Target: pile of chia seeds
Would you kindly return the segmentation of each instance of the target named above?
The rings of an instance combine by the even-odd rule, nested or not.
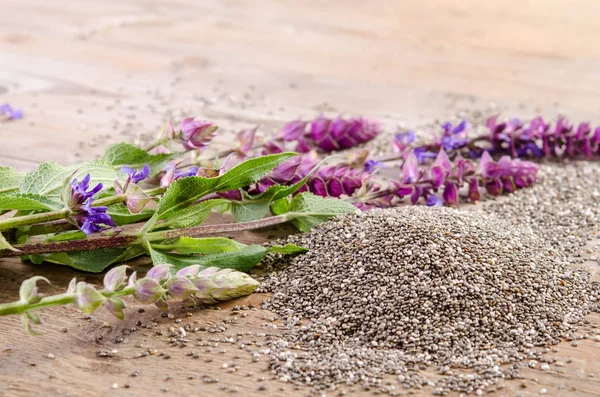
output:
[[[313,385],[318,389],[333,389],[340,384],[350,385],[361,384],[395,395],[397,388],[381,382],[385,374],[393,374],[404,388],[430,386],[435,394],[445,394],[454,390],[481,395],[486,388],[489,392],[500,378],[515,378],[522,361],[538,357],[532,348],[557,344],[597,303],[597,285],[590,283],[588,272],[570,267],[567,256],[585,243],[594,231],[598,208],[591,209],[589,200],[565,209],[565,199],[578,193],[563,185],[574,182],[560,181],[550,175],[547,183],[521,197],[517,195],[467,211],[444,208],[408,207],[351,214],[320,225],[309,233],[289,237],[288,242],[310,247],[310,252],[287,263],[276,260],[267,266],[272,272],[263,279],[262,289],[273,293],[272,299],[264,305],[287,319],[290,331],[271,344],[271,370],[285,380]],[[437,376],[424,376],[422,369],[436,368]],[[556,199],[550,186],[565,193]],[[544,229],[543,221],[558,231]],[[582,172],[563,168],[564,172]],[[549,242],[542,237],[554,236]]]

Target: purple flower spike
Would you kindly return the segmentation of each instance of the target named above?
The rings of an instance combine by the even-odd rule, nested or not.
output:
[[[87,200],[91,198],[97,193],[102,190],[103,186],[101,183],[98,184],[93,188],[88,191],[89,187],[89,183],[91,178],[90,174],[87,174],[79,183],[75,177],[71,184],[71,190],[70,199],[68,203],[69,208],[73,209],[84,204]]]
[[[23,111],[20,109],[14,109],[10,104],[6,103],[1,105],[0,106],[0,121],[1,119],[8,120],[14,120],[19,119],[23,117]]]
[[[128,174],[127,179],[133,183],[138,183],[145,179],[149,176],[150,170],[149,166],[148,164],[144,164],[143,168],[140,170],[135,170],[129,167],[125,166],[121,168],[121,171],[127,174]]]
[[[300,120],[293,121],[285,125],[283,129],[279,135],[279,139],[287,141],[296,141],[297,143],[295,150],[301,153],[306,153],[313,149],[316,149],[322,152],[330,152],[350,148],[366,142],[372,139],[380,133],[382,128],[378,122],[372,121],[365,118],[345,119],[339,117],[334,120],[320,116],[314,120],[309,122]]]

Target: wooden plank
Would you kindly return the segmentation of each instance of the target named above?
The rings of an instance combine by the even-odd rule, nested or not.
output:
[[[5,3],[0,18],[0,99],[25,109],[26,119],[0,124],[0,163],[26,171],[42,161],[54,160],[65,164],[99,156],[106,145],[123,140],[138,141],[157,132],[168,116],[197,115],[217,121],[224,130],[213,149],[227,148],[235,130],[260,123],[263,135],[280,128],[282,122],[299,116],[312,117],[319,112],[369,115],[383,120],[391,131],[398,123],[411,126],[454,115],[461,110],[489,108],[491,101],[508,114],[531,117],[537,110],[548,116],[563,112],[578,118],[596,118],[600,96],[600,47],[596,46],[598,1],[580,0],[571,5],[556,0],[504,1],[449,0],[348,2],[339,0],[323,1],[198,1],[180,0],[152,2],[107,0],[91,4],[73,0],[60,1],[60,6],[27,0]],[[268,395],[299,395],[290,385],[270,380],[265,362],[252,363],[248,354],[226,346],[223,354],[195,345],[202,357],[195,360],[183,354],[188,350],[168,346],[169,327],[220,324],[229,319],[230,302],[219,311],[174,311],[182,323],[160,317],[156,309],[137,314],[133,305],[128,321],[120,322],[102,313],[88,321],[72,307],[45,312],[44,338],[24,337],[17,318],[1,319],[0,394],[15,395],[77,395],[82,389],[91,395],[157,395],[163,387],[179,394],[231,395],[218,385],[235,385],[244,396],[258,395],[256,377],[265,376]],[[556,357],[572,357],[573,363],[565,366],[565,374],[525,370],[525,390],[516,382],[506,382],[505,395],[535,395],[545,386],[551,395],[598,395],[600,383],[588,373],[599,375],[598,344],[587,338],[576,348],[561,343]],[[2,260],[0,301],[15,300],[21,280],[43,271],[55,283],[47,291],[63,290],[73,276],[99,282],[98,276],[82,274],[60,266],[38,267],[9,259]],[[193,333],[188,347],[208,338],[244,332],[276,332],[263,317],[273,315],[257,309],[223,334]],[[147,347],[156,347],[171,355],[170,361],[154,355],[140,360],[130,358]],[[140,328],[119,344],[114,341],[138,321],[148,325],[154,317],[159,324],[153,329]],[[247,232],[237,237],[246,242],[262,242],[274,231]],[[240,361],[240,373],[229,374],[220,365]],[[113,358],[96,358],[98,349],[118,349]],[[220,377],[219,384],[207,384],[198,378],[203,374]],[[265,296],[255,295],[238,302],[258,304]],[[112,383],[131,383],[131,389],[110,389]],[[141,370],[138,378],[127,376],[136,368]],[[49,353],[56,354],[56,360],[42,358]],[[249,370],[255,373],[249,377],[239,376]],[[598,323],[598,314],[589,319]]]

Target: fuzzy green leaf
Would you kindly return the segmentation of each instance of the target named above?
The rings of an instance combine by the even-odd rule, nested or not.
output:
[[[225,199],[213,199],[211,200],[207,200],[181,210],[175,213],[171,214],[165,222],[157,225],[157,228],[162,228],[166,227],[171,228],[186,228],[201,225],[208,216],[213,208],[216,208],[227,204],[230,202]]]
[[[264,258],[267,253],[267,249],[259,245],[248,245],[238,251],[215,254],[195,256],[165,253],[150,249],[151,258],[155,266],[161,264],[167,263],[173,265],[173,270],[176,271],[184,267],[192,265],[199,265],[203,267],[208,267],[231,268],[240,271],[247,272],[255,266]]]
[[[246,222],[261,219],[267,214],[272,203],[285,198],[297,192],[308,180],[312,175],[327,159],[325,159],[315,166],[304,178],[293,185],[289,186],[281,185],[275,185],[271,186],[265,191],[257,195],[249,195],[242,190],[243,197],[243,201],[232,201],[231,206],[232,215],[237,222]]]
[[[272,214],[275,215],[280,215],[288,212],[290,208],[290,202],[288,198],[287,197],[275,201],[270,205],[270,209]]]
[[[215,192],[232,190],[248,186],[258,181],[280,164],[292,157],[297,156],[297,153],[286,152],[284,153],[269,155],[249,159],[234,167],[218,178],[220,180],[215,188]]]
[[[53,200],[58,200],[66,179],[71,177],[80,180],[88,173],[91,175],[90,187],[98,183],[102,183],[106,186],[112,186],[114,181],[118,176],[121,180],[124,175],[118,175],[116,170],[106,163],[102,161],[95,160],[65,167],[53,162],[42,163],[38,168],[26,174],[20,186],[20,192],[24,194],[30,193],[44,196]]]
[[[145,250],[138,245],[134,245],[127,248],[105,248],[96,250],[69,252],[71,253],[57,253],[38,255],[32,255],[28,257],[34,264],[41,264],[43,261],[69,266],[78,270],[95,273],[101,272],[111,265],[129,260],[139,256],[145,254]]]
[[[35,194],[8,194],[6,195],[0,195],[0,211],[23,210],[43,211],[58,210],[63,207],[60,203]]]
[[[353,205],[343,200],[338,199],[326,198],[314,195],[310,193],[302,193],[293,198],[290,204],[290,211],[286,215],[291,221],[300,231],[305,232],[318,224],[323,222],[334,216],[358,211]]]
[[[214,178],[194,177],[189,177],[180,179],[171,184],[160,201],[158,208],[158,219],[168,219],[174,214],[192,205],[208,194],[212,193],[232,190],[244,187],[256,182],[277,166],[286,160],[296,155],[295,153],[282,153],[280,154],[272,155],[249,159],[233,168],[222,175]]]
[[[13,168],[4,166],[0,166],[0,195],[8,194],[18,192],[19,187],[21,182],[23,178],[23,175],[19,173]]]
[[[179,212],[189,207],[206,195],[213,192],[218,182],[219,177],[213,178],[207,178],[197,176],[180,179],[172,183],[159,202],[157,214],[158,219],[167,219]]]
[[[102,160],[116,169],[120,170],[121,167],[126,166],[135,169],[141,169],[146,164],[148,164],[150,168],[150,175],[155,175],[165,168],[167,162],[175,157],[178,153],[154,154],[150,154],[146,151],[130,143],[118,143],[112,145],[107,148],[102,158]]]
[[[108,206],[107,212],[111,217],[117,226],[130,224],[138,222],[144,220],[149,219],[154,213],[152,209],[145,208],[140,212],[135,214],[131,213],[125,205],[121,203],[119,203]]]

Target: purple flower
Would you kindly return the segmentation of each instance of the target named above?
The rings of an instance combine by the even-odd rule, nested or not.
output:
[[[433,195],[434,194],[429,194],[427,198],[426,205],[429,206],[443,206],[443,200],[437,196]]]
[[[186,177],[196,176],[198,172],[198,167],[193,166],[184,171],[185,170],[179,170],[173,165],[167,165],[165,174],[163,176],[160,181],[161,187],[166,188],[170,186],[173,181]]]
[[[284,141],[293,141],[297,140],[302,137],[305,133],[308,122],[303,121],[299,120],[295,120],[288,123],[284,126],[281,132],[281,135]]]
[[[443,197],[445,203],[455,206],[458,206],[458,199],[457,188],[455,184],[451,182],[446,182],[444,186]]]
[[[201,150],[205,149],[216,134],[215,131],[219,128],[210,121],[200,120],[194,120],[194,118],[185,118],[180,125],[180,130],[178,134],[174,131],[172,126],[170,126],[172,136],[178,137],[181,143],[182,143],[186,150]]]
[[[383,167],[382,168],[388,167],[384,163],[379,161],[373,160],[367,160],[364,164],[364,170],[369,173],[370,173],[374,172],[377,168]]]
[[[14,109],[10,104],[6,103],[1,105],[0,106],[0,119],[9,120],[14,120],[19,119],[23,117],[23,111],[20,109]]]
[[[314,194],[325,197],[334,197],[338,198],[343,195],[351,196],[355,191],[361,187],[366,176],[364,170],[345,166],[331,166],[319,169],[308,181],[308,190]]]
[[[399,133],[394,136],[392,143],[395,151],[398,152],[403,152],[415,139],[415,134],[413,131],[409,131],[405,133]]]
[[[442,185],[446,177],[449,173],[452,167],[446,151],[441,148],[436,158],[431,167],[431,175],[434,182],[432,187],[437,188]]]
[[[256,135],[258,129],[258,125],[256,127],[245,129],[239,132],[237,136],[239,142],[237,152],[240,157],[245,157],[248,153],[253,147]]]
[[[437,157],[437,154],[434,152],[428,151],[428,149],[424,147],[418,147],[413,150],[413,151],[419,163],[423,163],[424,162],[428,159],[433,159]]]
[[[91,178],[90,174],[87,174],[79,183],[75,177],[71,184],[71,191],[69,200],[68,205],[72,210],[77,208],[83,205],[87,200],[91,198],[97,193],[102,190],[103,186],[100,182],[93,188],[88,191],[89,187],[89,183]]]
[[[143,168],[140,170],[135,170],[129,167],[124,166],[121,169],[122,172],[128,174],[126,179],[125,185],[127,185],[129,181],[133,183],[138,183],[145,179],[149,176],[150,169],[148,164],[144,164]]]
[[[114,222],[107,213],[106,215],[107,207],[103,206],[92,207],[93,196],[101,190],[103,185],[100,183],[88,191],[90,179],[90,174],[88,174],[78,183],[77,179],[73,179],[70,188],[70,193],[69,197],[65,199],[72,213],[69,217],[72,223],[76,224],[85,234],[89,235],[103,230],[102,225],[111,226],[115,226]]]

